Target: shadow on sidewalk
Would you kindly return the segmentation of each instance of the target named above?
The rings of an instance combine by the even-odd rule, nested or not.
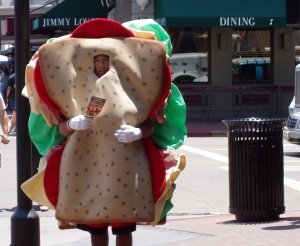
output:
[[[268,227],[262,228],[264,230],[291,230],[300,229],[300,217],[290,217],[286,218],[284,218],[281,220],[291,223],[287,225],[282,225],[278,226]]]

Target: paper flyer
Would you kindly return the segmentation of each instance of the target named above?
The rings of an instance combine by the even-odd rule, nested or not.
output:
[[[101,98],[93,96],[92,96],[89,102],[88,106],[86,110],[85,116],[92,118],[95,118],[102,110],[106,101],[106,99]]]

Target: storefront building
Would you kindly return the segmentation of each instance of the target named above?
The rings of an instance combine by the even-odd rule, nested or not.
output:
[[[0,41],[1,51],[3,51],[9,47],[14,45],[14,7],[12,6],[3,6],[5,7],[0,7],[0,24],[1,22],[0,29]],[[51,5],[45,6],[41,8],[41,5],[32,5],[34,6],[30,6],[30,19],[33,20],[39,16],[43,14],[52,8],[52,6]],[[39,44],[39,45],[43,43],[48,39],[48,35],[46,34],[41,34],[36,32],[32,32],[31,35],[31,42],[33,46]]]
[[[84,6],[94,6],[83,12],[82,0],[65,0],[33,21],[33,30],[46,34],[58,36],[71,31],[81,23],[95,17],[107,17],[122,22],[137,19],[154,19],[165,28],[171,37],[173,48],[173,54],[170,58],[170,62],[173,73],[173,81],[181,89],[188,107],[188,118],[192,120],[218,120],[234,117],[288,117],[288,106],[293,97],[294,75],[295,65],[297,61],[297,32],[286,24],[286,0],[273,0],[271,5],[269,0],[190,0],[186,1],[174,0],[124,0],[120,1],[108,0],[85,0]]]
[[[122,22],[134,19],[152,18],[164,27],[171,37],[173,48],[173,54],[170,59],[173,75],[173,81],[181,90],[187,104],[189,120],[206,121],[237,117],[288,117],[288,107],[294,94],[294,83],[295,65],[299,62],[298,51],[299,45],[297,31],[286,25],[286,0],[274,0],[271,5],[269,0],[206,0],[202,1],[194,0],[183,1],[177,0],[126,0],[117,2],[116,8],[112,11],[111,18]]]
[[[188,117],[192,119],[210,120],[234,117],[288,117],[288,107],[293,95],[295,60],[295,30],[286,26],[286,0],[276,0],[271,3],[266,0],[236,1],[226,1],[216,0],[202,1],[192,0],[184,2],[178,0],[172,1],[171,8],[169,0],[155,0],[155,20],[166,28],[172,37],[174,48],[173,53],[207,53],[207,78],[206,82],[202,79],[200,83],[193,80],[177,81],[185,96],[189,111]],[[242,57],[239,62],[248,64],[240,68],[239,77],[234,78],[232,60],[237,57]]]

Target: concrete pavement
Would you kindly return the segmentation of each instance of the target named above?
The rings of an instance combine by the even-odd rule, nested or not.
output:
[[[148,226],[138,226],[137,230],[133,235],[134,246],[173,245],[183,246],[210,245],[218,246],[225,245],[266,245],[270,246],[279,245],[285,245],[293,246],[300,245],[300,211],[290,211],[280,216],[280,220],[268,222],[253,222],[249,223],[236,221],[234,215],[227,214],[215,215],[183,216],[169,216],[166,225],[154,227]],[[89,237],[87,233],[75,229],[67,230],[59,230],[55,220],[51,212],[46,212],[42,215],[39,211],[40,221],[40,234],[42,246],[79,246],[90,245]],[[10,239],[9,233],[10,228],[9,223],[9,217],[0,216],[1,240],[0,245],[9,245]],[[115,245],[115,238],[110,235],[110,245]],[[3,235],[3,229],[6,230]]]
[[[281,215],[279,220],[275,221],[251,222],[240,222],[236,220],[234,215],[228,213],[228,176],[226,170],[226,161],[211,161],[205,156],[195,155],[184,148],[177,151],[186,154],[188,158],[187,167],[182,174],[177,183],[177,188],[173,200],[175,207],[168,216],[167,224],[155,227],[138,225],[137,231],[133,234],[135,246],[173,245],[271,245],[300,245],[300,210],[298,210],[299,198],[299,193],[287,191],[287,211]],[[16,194],[16,177],[15,136],[9,145],[1,145],[2,163],[0,170],[0,192],[1,196],[0,215],[0,246],[10,246],[10,219],[17,203]],[[54,211],[41,212],[34,206],[40,218],[40,240],[42,246],[79,246],[90,245],[89,235],[79,230],[59,230],[54,215]],[[226,137],[215,138],[209,137],[205,138],[188,138],[187,145],[197,149],[212,148],[217,152],[225,156],[227,151],[224,147],[227,141]],[[110,245],[115,245],[114,237],[110,237]]]
[[[226,136],[227,133],[227,129],[225,125],[220,121],[206,122],[188,121],[186,124],[188,132],[188,136],[191,137],[209,137],[222,136]]]

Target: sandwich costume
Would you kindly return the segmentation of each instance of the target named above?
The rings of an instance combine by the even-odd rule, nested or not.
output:
[[[26,73],[24,93],[29,99],[31,110],[28,126],[31,139],[42,156],[38,173],[20,186],[30,199],[55,210],[56,219],[63,225],[114,223],[131,222],[156,225],[172,208],[171,198],[175,188],[175,181],[185,166],[185,156],[176,154],[175,150],[183,144],[186,137],[185,119],[186,111],[184,101],[179,90],[171,81],[171,73],[166,57],[171,54],[172,48],[169,37],[165,31],[153,20],[134,21],[121,24],[115,21],[106,19],[94,19],[79,26],[69,35],[49,40],[46,44],[42,45],[26,67]],[[87,130],[75,131],[67,138],[59,133],[58,125],[61,119],[70,119],[78,115],[86,115],[91,98],[100,98],[103,107],[95,113],[91,127]],[[150,118],[154,126],[154,132],[150,137],[127,143],[118,142],[114,132],[123,125],[139,126]],[[109,55],[109,71],[99,79],[94,73],[93,58],[98,54]]]

